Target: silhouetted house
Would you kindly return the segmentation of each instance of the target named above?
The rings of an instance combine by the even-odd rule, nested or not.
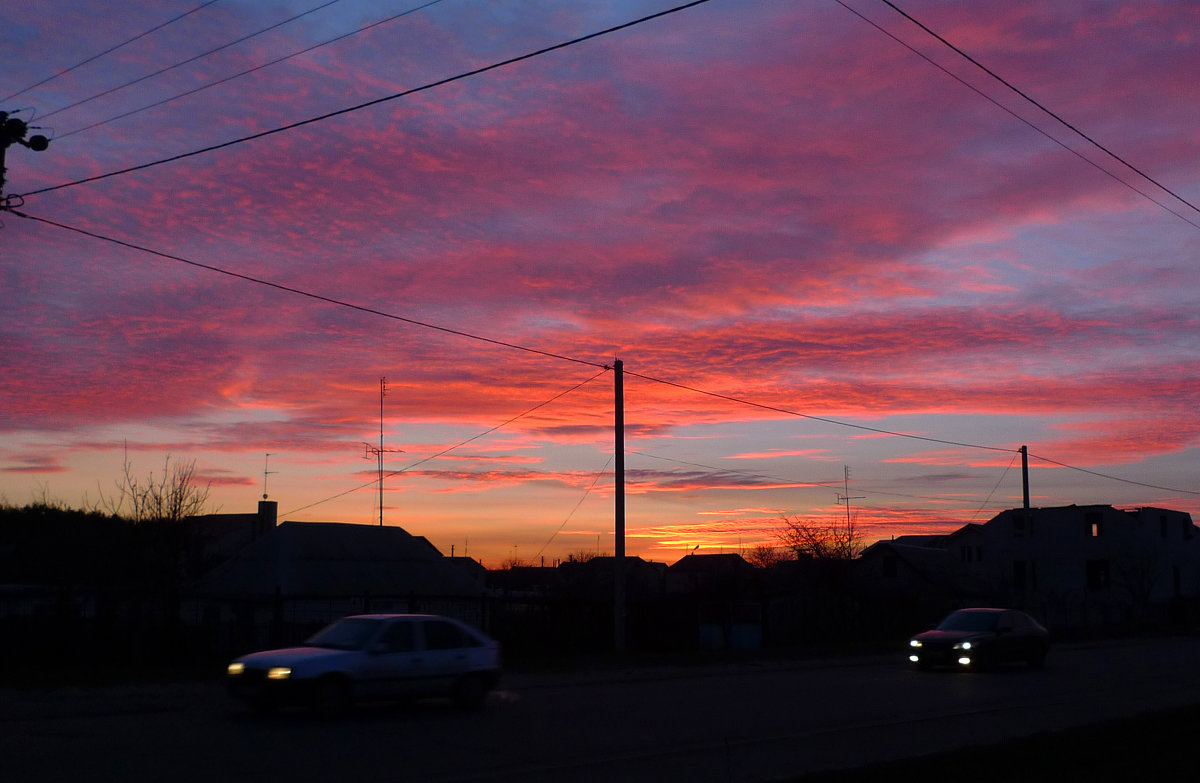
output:
[[[888,541],[880,541],[866,548],[854,564],[854,582],[874,618],[874,627],[896,634],[906,634],[923,628],[955,608],[991,603],[993,594],[987,581],[976,572],[962,564],[951,550],[951,542],[955,540],[956,534],[935,536],[904,536]],[[967,531],[980,526],[969,525],[957,532]]]
[[[486,585],[495,593],[508,596],[543,596],[555,594],[560,589],[560,577],[556,568],[542,566],[513,566],[486,572]]]
[[[483,566],[481,562],[470,557],[462,556],[452,556],[447,558],[448,562],[460,571],[464,573],[482,590],[486,589],[488,582],[488,570]]]
[[[950,554],[992,582],[997,595],[1011,603],[1039,608],[1071,624],[1163,618],[1167,610],[1200,595],[1200,533],[1186,512],[1149,507],[1123,510],[1107,505],[1073,506],[1006,510],[971,534],[951,542]]]
[[[466,570],[444,557],[428,540],[396,527],[334,523],[284,522],[250,543],[241,552],[197,582],[189,593],[210,632],[232,623],[233,640],[241,640],[244,648],[268,643],[294,642],[335,618],[359,612],[429,612],[455,616],[482,627],[484,589]]]
[[[666,587],[668,594],[695,593],[731,596],[757,592],[759,585],[759,571],[739,554],[688,554],[667,568]]]
[[[763,613],[764,599],[759,571],[738,554],[689,554],[670,566],[666,573],[666,588],[672,611],[683,619],[694,618],[694,641],[699,650],[745,650],[762,648],[763,642]]]
[[[942,536],[904,537],[870,546],[860,559],[860,576],[876,584],[879,594],[936,601],[939,595],[959,605],[987,603],[1024,607],[1052,626],[1066,627],[1164,619],[1200,598],[1200,533],[1186,512],[1148,507],[1122,511],[1109,505],[1073,506],[1006,510],[984,524],[972,524]],[[921,546],[908,546],[910,539]]]
[[[188,540],[199,550],[190,554],[191,559],[199,563],[202,571],[206,571],[218,564],[227,560],[246,547],[254,540],[270,532],[277,526],[277,505],[275,501],[261,500],[255,513],[228,513],[197,515],[186,519],[184,525]]]
[[[471,577],[439,552],[426,538],[411,535],[400,527],[336,523],[284,522],[246,547],[233,558],[200,581],[196,591],[207,595],[233,598],[316,597],[342,597],[477,596],[483,592]]]
[[[602,600],[611,600],[614,592],[615,557],[600,556],[589,559],[563,562],[556,569],[559,575],[561,589],[565,595],[575,598],[588,598]],[[664,586],[664,575],[667,570],[665,564],[646,560],[636,556],[625,556],[624,563],[625,593],[630,600],[652,600],[662,597]]]

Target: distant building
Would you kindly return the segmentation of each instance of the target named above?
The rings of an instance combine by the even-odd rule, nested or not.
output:
[[[187,593],[188,622],[202,626],[223,647],[245,650],[298,642],[326,623],[345,615],[368,612],[424,612],[454,616],[481,628],[484,624],[483,585],[471,569],[442,555],[426,538],[411,535],[400,527],[336,523],[284,522],[255,538],[238,553],[194,583]]]
[[[960,604],[985,601],[1028,608],[1052,624],[1076,626],[1166,619],[1200,596],[1200,531],[1186,512],[1150,507],[1122,510],[1109,505],[1074,506],[1005,510],[985,524],[971,524],[943,536],[903,537],[875,544],[862,554],[863,572],[882,586],[936,603],[937,597]]]

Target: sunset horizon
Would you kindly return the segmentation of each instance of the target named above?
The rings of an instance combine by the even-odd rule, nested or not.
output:
[[[855,521],[866,543],[909,534],[946,533],[1023,504],[1021,447],[1027,447],[1031,506],[1161,507],[1200,515],[1200,263],[1197,10],[1178,3],[941,2],[748,2],[475,2],[169,3],[148,6],[50,2],[5,9],[0,109],[50,141],[44,151],[20,137],[6,148],[1,229],[0,502],[98,507],[128,469],[139,477],[190,462],[214,512],[251,514],[264,496],[278,503],[278,520],[393,525],[490,567],[614,551],[616,361],[623,365],[625,552],[655,561],[778,545],[782,519]]]

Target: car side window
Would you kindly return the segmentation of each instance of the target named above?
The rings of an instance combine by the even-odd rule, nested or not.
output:
[[[479,642],[472,636],[453,623],[440,620],[429,620],[424,623],[424,629],[426,649],[433,650],[455,649],[459,648],[479,646]]]
[[[381,636],[376,645],[376,649],[381,652],[389,653],[412,652],[415,648],[415,630],[412,622],[404,621],[397,621],[390,625]]]

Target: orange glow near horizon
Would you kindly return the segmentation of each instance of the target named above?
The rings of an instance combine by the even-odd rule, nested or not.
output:
[[[164,457],[193,461],[214,509],[251,512],[265,485],[284,519],[371,524],[379,515],[374,463],[362,454],[380,435],[379,378],[386,376],[384,519],[436,544],[496,565],[510,556],[562,558],[583,547],[613,552],[614,360],[623,361],[628,552],[657,559],[770,544],[781,517],[823,520],[850,507],[867,539],[952,530],[1022,503],[1019,446],[1028,446],[1034,504],[1156,505],[1200,514],[1200,274],[1193,226],[1127,188],[836,6],[723,0],[393,100],[375,101],[660,9],[653,1],[587,4],[542,0],[534,16],[503,0],[462,15],[437,4],[355,34],[382,11],[353,0],[225,52],[110,94],[97,94],[262,23],[276,11],[238,0],[133,42],[119,54],[45,81],[69,55],[106,50],[111,29],[148,29],[159,12],[148,4],[50,1],[7,7],[0,43],[26,119],[54,128],[47,154],[13,148],[5,189],[26,212],[117,240],[113,243],[9,213],[0,254],[0,501],[18,504],[41,498],[90,507],[119,477],[126,457],[139,476],[161,469]],[[1168,183],[1194,180],[1196,52],[1186,3],[1101,1],[1099,9],[1041,0],[918,8],[923,20],[1121,151]],[[331,45],[143,111],[126,112],[320,40]],[[1005,106],[1091,159],[1086,143],[1005,100]],[[953,71],[993,98],[1005,92],[960,62]],[[77,181],[217,146],[212,150],[85,183]],[[1104,90],[1079,90],[1080,63]],[[329,118],[250,140],[245,137],[334,113]],[[438,40],[436,48],[395,46],[395,40]]]

